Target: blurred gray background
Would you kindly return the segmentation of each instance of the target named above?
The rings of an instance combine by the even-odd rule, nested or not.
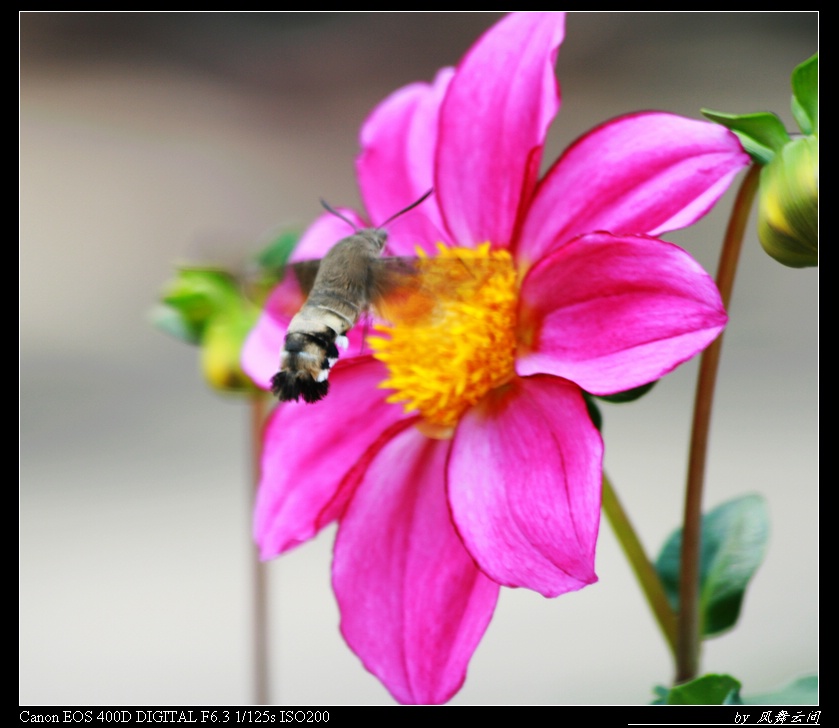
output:
[[[304,226],[319,213],[319,196],[341,206],[358,204],[353,163],[361,122],[378,101],[404,83],[431,79],[439,66],[455,64],[472,42],[500,16],[496,13],[61,14],[20,14],[20,284],[19,699],[21,704],[249,704],[252,700],[249,652],[251,558],[246,406],[209,392],[197,375],[196,351],[151,329],[145,317],[178,260],[197,244],[227,245],[234,252],[255,246],[277,227]],[[747,694],[767,691],[818,666],[817,271],[785,269],[763,254],[751,226],[735,291],[716,400],[705,503],[708,508],[745,493],[760,492],[768,498],[773,533],[766,561],[752,582],[737,630],[705,644],[703,669],[737,676]],[[557,65],[564,103],[550,136],[546,164],[589,127],[622,113],[654,107],[698,118],[700,106],[734,112],[774,110],[793,128],[789,107],[791,70],[817,50],[818,16],[814,13],[572,13]],[[596,559],[600,583],[552,601],[523,590],[506,590],[454,704],[641,704],[653,699],[652,686],[673,678],[670,657],[605,520]],[[270,565],[272,701],[278,704],[393,704],[391,697],[342,642],[329,575],[333,528]],[[635,405],[605,407],[606,468],[653,556],[680,519],[695,365],[689,362]],[[689,249],[712,273],[734,191],[691,231],[665,236]]]

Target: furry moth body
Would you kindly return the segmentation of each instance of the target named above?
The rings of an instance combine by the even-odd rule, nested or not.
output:
[[[303,399],[306,403],[314,403],[325,397],[329,390],[328,374],[339,358],[339,348],[346,348],[348,344],[347,333],[357,322],[360,316],[385,294],[395,276],[404,275],[410,265],[406,259],[387,259],[401,261],[397,267],[383,265],[381,255],[387,240],[387,232],[380,228],[364,228],[339,241],[320,262],[307,300],[289,324],[280,358],[280,369],[272,379],[272,392],[282,401]],[[390,218],[385,224],[421,203],[431,194],[431,190],[411,205]],[[322,202],[327,210],[350,223],[347,219]]]

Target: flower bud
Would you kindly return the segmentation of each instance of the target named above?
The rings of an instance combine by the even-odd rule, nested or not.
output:
[[[258,310],[242,293],[240,284],[230,272],[217,269],[188,266],[180,269],[175,279],[168,284],[159,305],[152,313],[154,324],[163,331],[200,348],[201,371],[208,385],[217,391],[247,393],[257,392],[258,388],[244,372],[240,362],[241,349],[250,330],[256,322]]]
[[[808,136],[795,139],[786,144],[762,170],[760,182],[758,221],[758,236],[766,252],[784,265],[798,268],[818,265],[818,136]]]
[[[256,312],[240,308],[227,314],[214,317],[208,322],[201,343],[201,369],[206,382],[215,390],[227,392],[251,393],[259,391],[257,387],[243,370],[240,362],[241,350],[246,338],[256,321]]]

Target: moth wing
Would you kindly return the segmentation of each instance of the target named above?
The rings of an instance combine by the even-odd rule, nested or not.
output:
[[[304,297],[308,296],[312,288],[321,263],[320,259],[313,259],[296,262],[287,266],[292,272],[297,282]]]
[[[429,322],[442,317],[448,304],[454,301],[469,301],[504,265],[495,259],[450,257],[444,258],[421,258],[393,257],[379,259],[374,266],[373,274],[374,284],[371,288],[371,303],[379,317],[393,324],[406,323],[417,325]]]

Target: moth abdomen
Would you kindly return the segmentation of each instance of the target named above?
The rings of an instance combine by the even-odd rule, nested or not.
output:
[[[304,401],[310,404],[319,401],[325,397],[328,392],[329,384],[326,380],[319,382],[312,379],[310,374],[301,370],[290,371],[281,369],[271,380],[271,391],[281,401],[297,401],[302,397]]]
[[[336,342],[336,335],[331,329],[321,332],[316,331],[304,332],[289,332],[286,337],[284,351],[285,355],[301,355],[305,358],[316,353],[315,349],[324,353],[325,361],[338,359],[339,354]]]
[[[302,397],[308,403],[314,403],[325,397],[329,390],[328,377],[329,371],[340,355],[336,344],[338,338],[332,330],[328,328],[324,331],[304,332],[289,332],[286,337],[285,344],[281,357],[281,369],[271,380],[271,391],[282,401],[298,400]]]

